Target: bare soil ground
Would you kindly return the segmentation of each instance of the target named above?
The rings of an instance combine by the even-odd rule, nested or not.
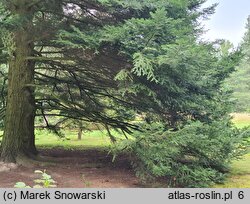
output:
[[[117,158],[119,159],[114,163],[112,163],[112,157],[104,151],[94,150],[86,150],[82,151],[78,150],[50,149],[52,150],[41,150],[41,156],[48,156],[48,160],[53,160],[53,162],[43,162],[35,164],[33,167],[26,167],[22,166],[5,172],[0,172],[0,187],[4,188],[13,187],[16,182],[24,182],[28,185],[33,186],[34,184],[33,180],[38,178],[34,171],[37,170],[46,170],[47,173],[51,175],[53,179],[57,182],[57,186],[61,188],[119,188],[140,187],[140,185],[132,170],[125,155]]]

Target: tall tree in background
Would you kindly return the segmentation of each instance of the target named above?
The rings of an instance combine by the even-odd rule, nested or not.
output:
[[[234,111],[237,112],[250,112],[250,102],[249,104],[250,98],[250,18],[249,16],[248,21],[248,22],[246,26],[246,32],[241,45],[242,52],[244,56],[241,61],[235,72],[231,75],[229,79],[226,80],[226,87],[232,90],[233,91],[232,98],[232,99],[235,103],[235,107]]]
[[[34,143],[34,119],[36,114],[43,117],[49,126],[46,116],[50,115],[59,116],[63,120],[69,118],[91,122],[102,123],[107,129],[111,127],[127,131],[136,127],[129,123],[133,115],[128,113],[132,112],[148,115],[148,120],[161,120],[166,122],[168,128],[177,128],[189,120],[198,120],[209,123],[212,119],[217,119],[223,115],[225,109],[219,109],[219,104],[223,101],[221,89],[221,83],[233,70],[237,57],[234,53],[229,56],[218,57],[218,51],[213,44],[200,42],[199,35],[203,32],[199,25],[199,20],[214,12],[214,6],[206,9],[200,9],[205,0],[161,0],[157,1],[145,0],[141,1],[99,0],[88,1],[82,0],[13,0],[7,1],[1,0],[1,16],[2,42],[5,46],[5,51],[8,55],[7,63],[9,67],[8,74],[8,88],[7,105],[5,113],[4,135],[1,147],[1,158],[7,162],[16,162],[16,159],[25,156],[29,157],[37,153]]]

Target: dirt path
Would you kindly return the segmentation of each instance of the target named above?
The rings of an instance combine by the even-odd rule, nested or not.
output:
[[[28,185],[34,185],[33,180],[38,177],[34,173],[35,170],[42,170],[46,169],[46,172],[51,175],[54,180],[57,181],[57,186],[61,188],[98,188],[106,187],[107,188],[139,187],[139,183],[134,174],[126,158],[121,156],[115,164],[111,162],[112,160],[111,156],[107,155],[107,152],[92,150],[81,151],[71,150],[53,149],[55,150],[41,150],[41,155],[49,157],[56,161],[56,162],[37,165],[32,168],[22,167],[6,172],[0,173],[0,187],[13,187],[15,183],[20,181],[24,182]]]

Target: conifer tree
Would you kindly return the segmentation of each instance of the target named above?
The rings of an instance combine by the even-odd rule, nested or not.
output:
[[[246,32],[242,41],[241,46],[243,57],[240,62],[239,66],[237,66],[236,71],[232,73],[230,77],[227,79],[225,84],[226,88],[232,90],[233,93],[231,98],[235,103],[234,113],[235,112],[250,112],[250,102],[249,104],[250,96],[250,18],[249,16],[248,21],[248,22],[246,26]]]
[[[7,162],[16,162],[18,158],[25,156],[31,157],[37,153],[34,142],[34,121],[35,115],[45,117],[50,115],[84,121],[101,123],[107,128],[111,127],[127,131],[137,127],[129,122],[133,117],[133,112],[150,116],[148,120],[161,120],[166,122],[167,126],[175,128],[190,119],[208,122],[221,116],[224,109],[217,109],[222,100],[221,95],[221,83],[233,69],[238,55],[234,53],[229,56],[219,57],[217,48],[211,43],[204,43],[198,39],[202,31],[199,25],[199,20],[214,12],[214,5],[206,9],[200,9],[205,0],[161,0],[157,1],[149,0],[134,1],[110,0],[1,0],[1,36],[5,54],[8,58],[2,58],[8,65],[8,78],[5,114],[4,135],[1,147],[1,158]]]

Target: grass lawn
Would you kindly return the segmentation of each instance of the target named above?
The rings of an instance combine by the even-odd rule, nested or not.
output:
[[[45,130],[36,130],[36,138],[35,142],[37,147],[40,148],[51,148],[60,147],[66,149],[95,149],[106,148],[110,145],[111,145],[109,137],[107,135],[106,131],[100,131],[98,130],[90,132],[83,132],[82,139],[83,140],[78,140],[77,137],[78,132],[76,131],[72,131],[68,130],[64,131],[65,137],[61,138],[49,131]]]

